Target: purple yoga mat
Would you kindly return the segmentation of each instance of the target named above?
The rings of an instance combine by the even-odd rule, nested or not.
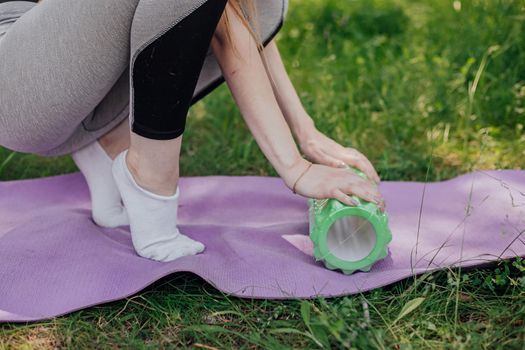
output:
[[[203,253],[166,263],[153,261],[136,255],[132,245],[128,226],[111,229],[100,228],[90,218],[90,199],[86,183],[80,172],[38,179],[0,182],[0,321],[26,321],[47,319],[91,306],[127,297],[143,289],[162,277],[178,271],[190,271],[202,277],[212,285],[228,294],[248,298],[265,298],[280,299],[348,295],[387,285],[413,275],[450,266],[474,266],[499,259],[525,255],[525,171],[501,170],[469,173],[447,181],[426,184],[418,182],[382,182],[381,190],[385,197],[393,236],[388,257],[374,265],[369,273],[359,272],[349,276],[327,269],[308,254],[308,232],[307,199],[291,192],[279,178],[254,176],[220,176],[182,177],[179,181],[181,192],[178,224],[181,231],[207,245]]]

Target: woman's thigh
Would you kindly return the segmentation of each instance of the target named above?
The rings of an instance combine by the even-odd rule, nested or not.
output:
[[[107,132],[130,113],[132,129],[146,137],[159,139],[174,138],[183,132],[186,116],[213,33],[227,0],[46,0],[21,17],[10,29],[0,45],[0,76],[3,81],[0,87],[0,145],[18,151],[47,155],[63,154],[91,141]]]
[[[12,25],[0,44],[0,145],[22,152],[42,153],[64,142],[79,125],[105,97],[128,67],[130,54],[130,34],[134,14],[140,0],[44,0],[21,17]]]

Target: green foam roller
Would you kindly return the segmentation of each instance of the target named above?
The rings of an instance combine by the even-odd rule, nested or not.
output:
[[[392,239],[392,235],[388,225],[388,217],[386,212],[381,212],[376,204],[364,200],[354,195],[350,196],[359,204],[355,206],[350,206],[332,198],[322,199],[308,198],[309,212],[309,236],[314,246],[314,257],[316,261],[322,261],[327,268],[331,270],[340,269],[344,274],[348,275],[358,271],[369,271],[374,264],[388,255],[388,245]],[[347,166],[348,171],[354,171],[360,176],[366,179],[366,175],[357,169]]]

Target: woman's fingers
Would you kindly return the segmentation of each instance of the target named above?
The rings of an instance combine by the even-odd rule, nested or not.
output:
[[[372,193],[375,197],[382,198],[382,196],[376,183],[373,182],[367,179],[365,179],[354,173],[351,173],[351,177],[347,177],[348,181],[348,182],[347,186],[355,188],[360,188],[365,190],[368,192]]]
[[[359,197],[365,200],[366,201],[378,204],[382,201],[378,197],[371,192],[359,187],[358,188],[354,188],[350,190],[346,190],[343,192],[350,194],[354,194]]]
[[[348,164],[357,168],[362,171],[366,174],[368,178],[378,183],[381,181],[375,169],[370,161],[361,153],[354,148],[346,147],[344,152],[349,156],[345,160]]]
[[[357,206],[357,202],[354,201],[351,197],[340,190],[338,189],[337,188],[334,192],[333,197],[341,202],[350,206]]]
[[[361,194],[364,192],[358,190],[353,193],[351,192],[347,194],[339,189],[335,189],[337,190],[334,190],[333,198],[335,198],[344,203],[350,206],[355,206],[358,204],[351,197],[352,193],[359,197],[368,201],[376,203],[378,207],[381,212],[384,212],[385,208],[385,204],[383,200],[376,202],[378,201],[373,200],[373,195],[370,194],[365,191],[366,195]]]
[[[370,182],[361,178],[358,175],[352,174],[348,181],[340,188],[344,192],[350,194],[354,194],[359,197],[367,201],[375,203],[379,205],[383,200],[383,198],[379,191],[377,186],[374,185]]]
[[[322,163],[325,165],[337,168],[344,168],[346,167],[346,163],[340,159],[337,158],[330,155],[323,151],[322,152],[322,156],[319,158],[322,158]]]
[[[337,168],[344,168],[347,164],[341,160],[336,158],[317,148],[313,148],[308,151],[308,160],[315,163],[324,165]]]
[[[352,206],[356,206],[358,202],[355,197],[358,197],[365,201],[377,204],[378,208],[383,212],[384,204],[384,200],[377,185],[373,182],[360,176],[353,172],[346,169],[338,169],[324,165],[318,164],[314,164],[301,180],[296,187],[297,193],[312,198],[334,198],[347,205]]]
[[[360,152],[353,148],[341,146],[333,140],[329,139],[330,144],[332,148],[324,149],[321,145],[314,143],[305,143],[301,147],[306,154],[308,154],[308,159],[313,162],[336,168],[344,168],[347,164],[357,168],[363,172],[370,180],[380,184],[380,179],[371,162]],[[338,150],[335,157],[334,154],[334,150]]]

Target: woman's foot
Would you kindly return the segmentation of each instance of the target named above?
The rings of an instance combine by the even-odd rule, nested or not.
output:
[[[163,195],[154,193],[138,185],[128,166],[127,155],[128,149],[118,154],[113,162],[112,171],[114,178],[129,216],[132,241],[136,252],[143,257],[159,261],[171,261],[183,256],[198,254],[206,248],[202,243],[194,240],[183,234],[178,230],[177,221],[178,199],[181,191],[177,185],[174,195]]]
[[[129,225],[129,221],[127,213],[125,209],[122,205],[120,194],[112,174],[112,160],[96,139],[94,142],[71,154],[73,160],[84,176],[89,188],[91,199],[93,221],[99,226],[111,228],[124,225]]]

